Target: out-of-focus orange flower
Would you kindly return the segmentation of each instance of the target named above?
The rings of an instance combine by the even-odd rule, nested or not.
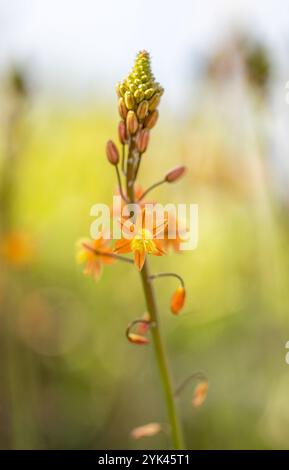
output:
[[[160,424],[155,422],[153,422],[145,425],[134,428],[131,432],[131,437],[136,440],[137,440],[144,437],[151,437],[161,432],[162,428]]]
[[[108,265],[113,263],[117,260],[113,256],[113,252],[108,245],[108,240],[102,239],[104,238],[100,238],[96,240],[82,239],[77,244],[78,251],[77,252],[77,261],[80,263],[85,263],[84,272],[85,275],[90,275],[95,279],[93,280],[98,280],[101,274],[102,270],[102,265]]]
[[[206,398],[208,390],[209,384],[208,386],[208,381],[202,381],[196,386],[192,399],[192,404],[194,408],[200,407],[202,405]]]
[[[180,310],[183,308],[185,300],[186,292],[184,288],[184,287],[181,286],[177,288],[177,289],[174,293],[171,299],[171,309],[172,313],[176,315],[179,314]]]
[[[27,265],[33,258],[35,251],[32,239],[30,235],[26,233],[22,232],[11,232],[4,235],[0,238],[0,256],[11,265],[19,266]]]
[[[180,252],[180,244],[184,239],[185,233],[186,235],[186,230],[184,224],[180,220],[173,212],[167,212],[165,216],[167,221],[166,227],[164,231],[164,240],[163,244],[166,249],[172,248],[176,252]],[[171,235],[170,231],[170,227],[174,227],[174,231]]]
[[[147,254],[151,254],[157,256],[163,256],[165,253],[162,247],[162,241],[159,237],[164,230],[165,224],[163,220],[158,227],[157,222],[154,223],[152,230],[145,228],[145,218],[146,220],[145,210],[143,210],[137,220],[135,224],[132,223],[128,232],[127,235],[134,233],[134,235],[131,239],[123,238],[117,241],[115,245],[115,253],[126,253],[133,252],[134,256],[135,264],[140,272],[142,268]],[[128,230],[123,224],[122,222],[122,230]]]

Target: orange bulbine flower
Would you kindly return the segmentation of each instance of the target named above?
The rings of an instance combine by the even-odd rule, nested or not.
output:
[[[209,386],[207,381],[201,381],[196,387],[193,395],[192,402],[193,407],[199,407],[202,405],[206,398]]]
[[[182,309],[184,305],[186,292],[185,291],[184,287],[180,286],[174,293],[171,299],[171,310],[175,315],[179,314],[180,310]]]
[[[166,224],[164,221],[158,226],[154,224],[152,231],[144,228],[145,216],[145,210],[143,210],[141,214],[141,221],[139,217],[135,224],[131,223],[130,229],[127,234],[128,236],[134,231],[134,235],[131,239],[123,238],[117,241],[115,245],[115,253],[128,253],[133,252],[134,256],[135,264],[139,271],[141,271],[145,261],[146,254],[151,254],[157,256],[161,256],[165,254],[162,248],[162,241],[159,237],[164,230]],[[123,223],[121,228],[125,230]]]
[[[173,212],[167,212],[166,215],[167,222],[168,222],[164,231],[164,247],[167,249],[172,248],[175,252],[179,252],[180,250],[180,245],[184,239],[186,232],[184,225],[176,216]],[[175,228],[173,235],[173,237],[170,236],[169,227],[172,226]]]
[[[0,240],[0,256],[4,258],[9,264],[16,266],[21,266],[26,265],[33,259],[34,253],[34,248],[33,243],[31,238],[28,234],[21,232],[11,232],[4,235]]]
[[[113,252],[107,245],[109,241],[102,238],[95,240],[85,240],[83,239],[78,242],[78,246],[77,261],[80,263],[85,263],[84,274],[86,275],[90,275],[96,280],[98,280],[101,274],[103,264],[111,264],[116,261],[113,257]]]

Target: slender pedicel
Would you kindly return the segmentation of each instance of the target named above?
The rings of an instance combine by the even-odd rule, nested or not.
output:
[[[112,253],[106,253],[95,249],[88,244],[84,242],[83,241],[82,246],[93,253],[98,256],[102,256],[116,259],[130,264],[134,264],[134,261],[131,259],[127,258],[127,257]]]
[[[157,182],[150,186],[142,195],[136,202],[138,203],[145,198],[148,193],[157,187],[167,182],[164,178],[163,180]]]
[[[125,202],[128,202],[128,200],[123,191],[122,186],[121,178],[118,166],[116,165],[115,167],[117,176],[119,192],[122,198]]]
[[[202,372],[194,372],[194,373],[187,377],[177,388],[174,394],[176,398],[178,396],[182,393],[182,392],[192,381],[196,380],[199,382],[208,382],[208,379],[206,375]]]
[[[160,273],[154,274],[149,276],[149,279],[154,280],[159,278],[168,277],[173,277],[177,278],[180,282],[182,287],[185,288],[185,286],[183,278],[179,275],[175,273],[171,272],[162,272],[164,273]]]

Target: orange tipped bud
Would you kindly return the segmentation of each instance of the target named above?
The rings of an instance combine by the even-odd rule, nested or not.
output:
[[[118,150],[116,146],[112,140],[109,140],[107,143],[106,148],[106,152],[107,158],[110,163],[115,166],[118,164],[119,160],[119,154]]]
[[[179,166],[171,170],[166,174],[165,179],[168,183],[171,183],[176,181],[182,177],[186,170],[186,167],[182,166]]]
[[[130,135],[134,135],[137,132],[138,128],[138,121],[135,113],[133,112],[135,111],[130,110],[127,115],[126,122],[127,130]]]
[[[171,299],[171,310],[173,314],[178,315],[181,309],[183,308],[185,300],[186,293],[184,288],[183,287],[179,287],[174,293]]]
[[[135,344],[142,345],[149,344],[149,339],[144,336],[137,334],[133,333],[129,333],[127,336],[130,342]]]
[[[143,120],[146,116],[148,112],[149,106],[149,104],[147,100],[143,100],[138,106],[137,111],[137,115],[140,120]]]
[[[144,153],[147,149],[149,141],[150,133],[151,132],[147,129],[142,129],[138,134],[136,140],[136,146],[138,150],[140,153]]]
[[[161,94],[157,93],[149,100],[149,111],[154,111],[156,109],[160,102],[160,95]]]
[[[155,125],[158,119],[159,114],[157,110],[155,110],[147,116],[144,122],[144,126],[149,129],[152,129]]]
[[[118,134],[120,142],[124,146],[127,140],[126,124],[122,121],[120,121],[118,127]]]
[[[118,108],[120,116],[123,120],[125,120],[127,116],[127,109],[125,105],[124,99],[121,96],[118,101]]]
[[[208,390],[208,386],[209,386],[207,381],[202,381],[196,386],[192,399],[192,406],[196,408],[201,406],[205,400],[207,395]]]
[[[160,424],[152,422],[148,424],[134,428],[131,432],[131,437],[136,440],[137,440],[144,437],[151,437],[161,432],[162,429]]]

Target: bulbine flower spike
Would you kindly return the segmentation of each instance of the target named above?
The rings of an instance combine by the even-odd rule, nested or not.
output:
[[[171,301],[171,310],[173,314],[178,315],[182,309],[184,305],[185,301],[186,292],[184,287],[181,286],[177,288],[177,289],[172,296]]]
[[[153,422],[145,425],[134,428],[131,432],[131,435],[132,439],[137,440],[146,437],[151,437],[158,434],[162,431],[162,426],[158,423]]]
[[[184,282],[180,275],[171,272],[150,274],[149,255],[162,256],[166,254],[165,248],[171,245],[171,235],[174,231],[171,226],[171,220],[163,211],[161,216],[158,210],[160,205],[154,200],[149,202],[146,197],[149,192],[164,184],[178,181],[186,171],[184,166],[176,167],[165,174],[160,181],[154,182],[143,191],[138,184],[139,169],[143,161],[143,154],[147,151],[152,135],[152,129],[156,126],[159,116],[159,106],[164,90],[152,75],[149,53],[144,50],[138,53],[133,67],[127,78],[117,84],[116,89],[118,100],[118,111],[121,118],[117,130],[121,153],[113,141],[109,140],[106,147],[106,155],[109,163],[114,166],[118,184],[119,203],[117,209],[113,208],[110,212],[114,222],[118,219],[121,225],[112,250],[105,239],[81,241],[77,260],[85,263],[84,272],[98,279],[103,264],[109,264],[117,260],[136,266],[139,273],[145,299],[147,313],[140,319],[133,321],[126,330],[127,340],[136,345],[146,345],[153,342],[165,399],[173,447],[177,450],[185,449],[175,400],[175,396],[168,366],[168,361],[160,325],[153,280],[170,276],[176,278],[180,285],[171,298],[171,310],[176,315],[182,310],[185,300]],[[131,434],[135,440],[145,436],[152,436],[163,430],[158,423],[151,423],[134,429]],[[173,244],[175,250],[179,250],[181,235],[180,230]],[[194,401],[202,400],[200,388]],[[117,233],[114,226],[112,232]]]

